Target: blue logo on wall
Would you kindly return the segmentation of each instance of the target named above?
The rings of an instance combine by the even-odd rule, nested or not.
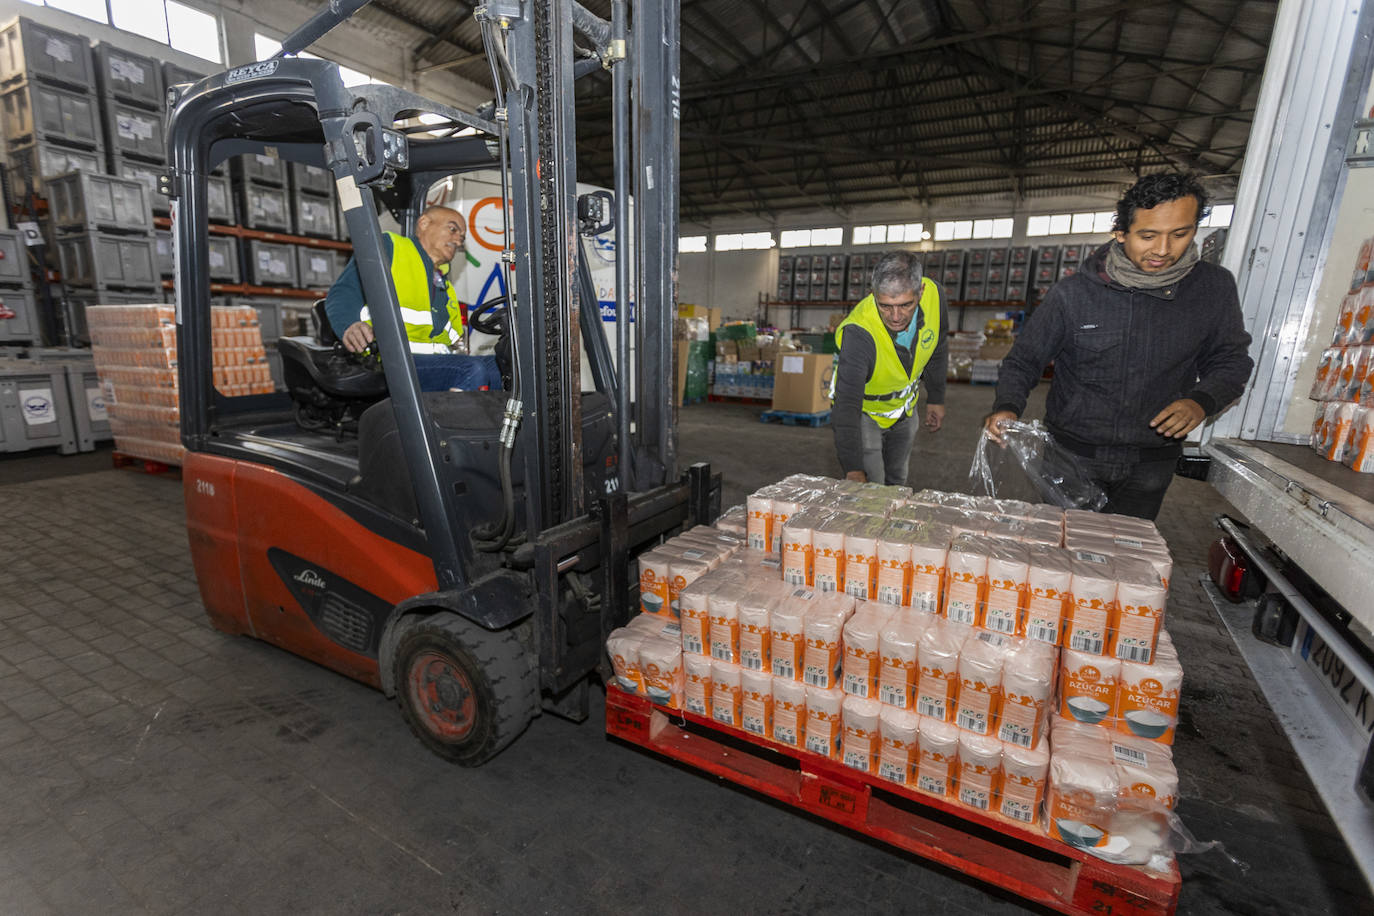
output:
[[[598,236],[593,236],[591,240],[594,253],[603,261],[607,263],[614,263],[616,259],[616,250],[614,237],[611,233]]]
[[[613,300],[599,300],[601,318],[605,322],[616,322],[616,302]],[[629,314],[629,320],[632,324],[635,321],[634,302],[627,303]]]

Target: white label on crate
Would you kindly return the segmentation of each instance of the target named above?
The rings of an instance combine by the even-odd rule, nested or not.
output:
[[[781,371],[786,374],[799,374],[804,372],[805,360],[799,356],[783,356]]]
[[[271,215],[282,216],[284,212],[284,206],[282,200],[275,196],[270,194],[265,194],[259,198],[264,212]]]
[[[339,197],[341,209],[346,212],[362,207],[361,194],[352,176],[345,176],[336,180],[336,187]]]
[[[279,258],[270,258],[269,268],[270,272],[279,276],[283,276],[289,271],[285,261]]]
[[[257,154],[255,157],[259,164],[266,168],[275,168],[277,165],[277,160],[272,156]]]
[[[18,393],[21,410],[26,424],[30,426],[42,425],[55,422],[56,418],[51,387],[40,389],[20,389]]]
[[[329,269],[327,257],[309,256],[309,266],[312,273],[326,273]]]
[[[226,261],[223,252],[216,250],[211,250],[209,253],[210,264],[212,268],[224,267]]]
[[[151,139],[154,134],[154,126],[152,122],[135,116],[117,116],[116,121],[117,132],[121,138],[138,141]]]
[[[45,43],[44,51],[47,56],[65,63],[71,63],[74,59],[72,45],[65,41],[52,37],[48,37]]]
[[[144,68],[132,61],[111,57],[109,63],[111,72],[119,78],[134,84],[143,85],[146,81]]]
[[[89,416],[92,421],[104,422],[108,420],[108,414],[106,406],[107,402],[101,387],[85,388]]]
[[[16,223],[16,228],[21,232],[26,246],[35,246],[45,244],[45,240],[37,222],[27,221]]]
[[[107,406],[116,403],[114,383],[110,380],[104,380],[100,382],[103,399],[103,404]]]

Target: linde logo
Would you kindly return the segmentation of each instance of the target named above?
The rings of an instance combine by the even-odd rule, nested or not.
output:
[[[323,589],[328,585],[323,578],[312,569],[305,569],[293,577],[295,581],[310,587]]]
[[[234,69],[228,72],[225,78],[226,85],[270,75],[274,73],[278,67],[279,61],[275,60],[269,60],[255,63]]]

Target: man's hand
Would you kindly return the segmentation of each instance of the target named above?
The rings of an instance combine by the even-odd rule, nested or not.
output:
[[[1011,411],[1002,410],[991,413],[985,418],[984,427],[985,432],[991,440],[1004,447],[1006,444],[1003,438],[1002,431],[1003,426],[1018,419],[1018,415]]]
[[[945,405],[940,405],[928,404],[926,407],[925,428],[931,432],[935,432],[941,429],[945,415]]]
[[[1206,414],[1202,406],[1192,399],[1184,398],[1172,402],[1151,420],[1150,425],[1159,434],[1175,438],[1183,438],[1205,420]]]
[[[865,472],[861,470],[856,471],[851,471],[846,474],[846,479],[863,483],[867,482],[868,479]]]
[[[361,320],[355,322],[347,328],[342,336],[342,341],[346,349],[354,353],[359,353],[365,350],[375,338],[372,327],[367,323]]]

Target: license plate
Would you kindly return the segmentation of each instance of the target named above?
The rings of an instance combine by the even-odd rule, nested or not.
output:
[[[1353,725],[1366,736],[1374,733],[1374,697],[1371,693],[1371,685],[1362,684],[1338,656],[1304,620],[1297,631],[1295,644],[1299,655],[1306,661],[1308,667],[1330,696],[1334,698]]]

